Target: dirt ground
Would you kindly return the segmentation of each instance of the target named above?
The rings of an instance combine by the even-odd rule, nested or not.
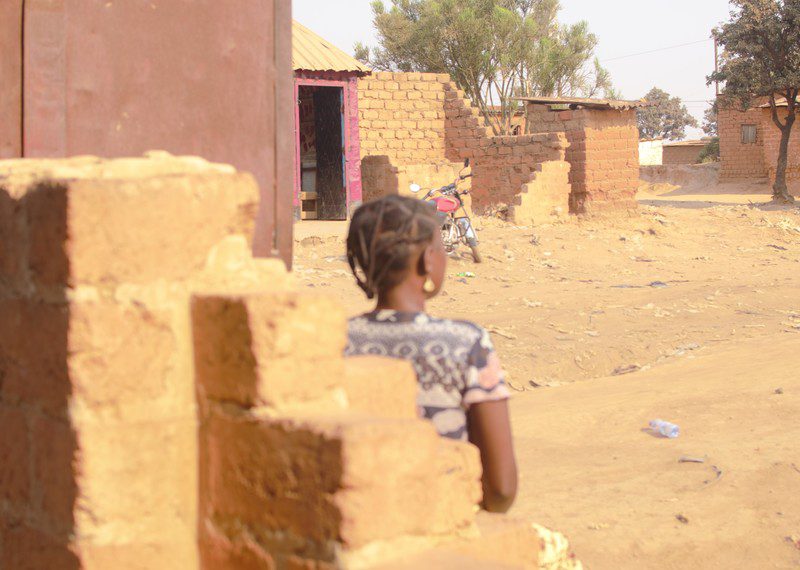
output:
[[[476,219],[485,263],[477,266],[464,257],[451,260],[446,292],[429,306],[434,315],[474,320],[490,330],[515,392],[512,410],[522,489],[512,512],[562,531],[572,540],[576,553],[590,569],[651,568],[800,568],[800,335],[800,208],[765,206],[770,189],[763,185],[718,185],[713,167],[682,167],[648,175],[640,190],[640,215],[622,219],[572,219],[536,227],[518,227],[493,219]],[[344,225],[316,223],[297,227],[295,275],[302,285],[335,295],[354,314],[370,307],[355,285],[343,256]],[[678,423],[683,431],[676,441],[656,438],[641,429],[657,417]],[[704,459],[705,463],[679,463],[682,456]],[[456,276],[470,270],[476,277]]]

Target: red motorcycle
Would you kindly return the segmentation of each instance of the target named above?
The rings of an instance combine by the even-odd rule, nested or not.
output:
[[[470,248],[475,263],[481,263],[482,259],[478,249],[478,240],[462,197],[468,194],[469,190],[459,190],[458,186],[460,182],[472,177],[472,174],[462,174],[470,165],[469,158],[464,163],[464,168],[453,183],[443,187],[429,190],[422,199],[434,204],[442,222],[442,238],[446,251],[451,254],[456,252],[460,244],[464,244]],[[416,194],[423,189],[417,184],[411,184],[410,191]]]

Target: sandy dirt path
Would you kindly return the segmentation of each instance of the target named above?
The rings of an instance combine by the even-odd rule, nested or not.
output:
[[[800,433],[797,428],[800,355],[800,209],[752,206],[769,198],[766,187],[645,187],[640,215],[625,219],[589,220],[573,219],[538,227],[517,227],[492,219],[476,219],[485,263],[479,266],[466,259],[452,259],[445,294],[430,305],[431,314],[474,320],[490,330],[515,392],[512,409],[523,484],[515,512],[565,532],[591,568],[794,568],[800,566],[800,550],[784,538],[800,535],[800,472]],[[337,296],[353,315],[369,308],[349,273],[343,254],[343,224],[299,225],[294,275],[302,286]],[[679,422],[685,433],[676,441],[657,440],[639,430],[658,415]],[[708,456],[707,464],[678,464],[682,454]],[[713,464],[724,470],[721,481],[706,485]],[[474,279],[456,276],[464,271],[476,272]],[[674,518],[681,513],[690,521],[686,525]]]

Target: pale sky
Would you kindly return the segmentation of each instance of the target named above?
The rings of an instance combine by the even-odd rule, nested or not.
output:
[[[712,28],[729,17],[728,0],[561,0],[560,22],[571,23],[586,19],[591,30],[599,39],[597,55],[610,71],[615,85],[625,98],[638,99],[655,86],[683,99],[687,107],[700,121],[707,104],[702,101],[714,98],[714,87],[706,87],[705,78],[714,68],[713,43],[709,38]],[[373,46],[376,42],[369,0],[293,0],[294,18],[349,53],[353,53],[354,42],[361,41]],[[629,57],[625,56],[688,43],[692,45]],[[686,134],[691,138],[702,136],[701,130]]]

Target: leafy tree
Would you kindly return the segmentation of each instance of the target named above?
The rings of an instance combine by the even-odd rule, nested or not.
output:
[[[719,70],[708,77],[708,82],[720,81],[725,83],[724,95],[739,100],[744,107],[749,107],[756,98],[768,99],[771,111],[772,120],[781,132],[781,138],[773,194],[773,200],[789,203],[794,201],[787,188],[786,175],[790,137],[800,106],[797,100],[800,93],[800,0],[730,0],[733,7],[730,21],[714,30],[714,36],[723,48],[722,61]],[[779,109],[779,102],[786,105],[786,113]]]
[[[718,106],[715,101],[704,113],[702,129],[707,136],[714,137],[718,137]]]
[[[686,133],[686,127],[698,127],[697,121],[689,112],[679,97],[672,97],[662,90],[655,87],[643,98],[651,105],[638,109],[638,116],[640,139],[649,139],[662,138],[670,140],[678,140],[684,138]]]
[[[612,93],[610,75],[593,59],[598,38],[589,32],[587,24],[561,25],[556,18],[560,7],[558,0],[392,0],[389,8],[380,0],[374,0],[372,7],[379,46],[372,48],[356,44],[356,57],[379,70],[447,73],[481,110],[487,122],[497,134],[511,132],[513,115],[520,105],[515,97],[535,95],[559,96]]]
[[[699,158],[701,163],[715,162],[719,160],[720,152],[719,137],[715,136],[709,141],[700,153]]]

